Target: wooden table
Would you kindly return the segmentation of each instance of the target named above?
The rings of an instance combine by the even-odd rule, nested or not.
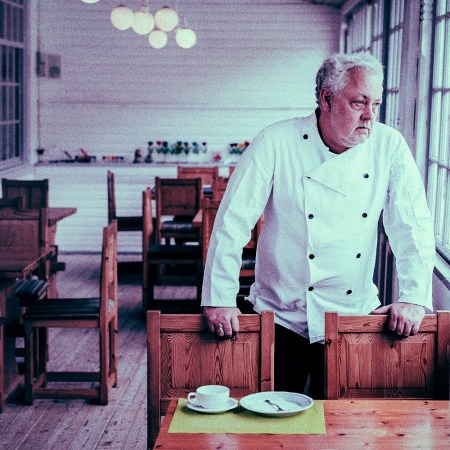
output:
[[[431,400],[352,399],[344,400],[324,400],[326,435],[320,435],[218,434],[201,434],[167,433],[176,408],[177,400],[172,400],[164,420],[154,448],[171,450],[191,448],[196,450],[217,449],[246,449],[271,450],[279,448],[294,449],[340,449],[351,450],[359,448],[374,449],[403,449],[416,448],[441,450],[450,448],[450,402]]]
[[[48,208],[48,217],[47,221],[49,229],[48,235],[49,245],[48,251],[43,252],[39,257],[32,260],[24,260],[19,258],[12,260],[4,260],[0,253],[0,316],[6,318],[5,327],[13,328],[21,322],[21,310],[16,298],[12,295],[17,279],[22,279],[27,277],[37,269],[47,263],[54,254],[55,250],[54,246],[55,242],[56,230],[57,223],[61,220],[75,213],[77,208]],[[4,326],[0,331],[0,409],[8,395],[16,388],[20,381],[18,374],[15,356],[16,339],[15,336],[4,332]],[[57,296],[55,277],[49,270],[45,270],[49,285],[48,294],[53,297]]]

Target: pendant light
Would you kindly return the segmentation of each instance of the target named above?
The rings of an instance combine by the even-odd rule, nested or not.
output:
[[[168,32],[173,30],[177,25],[179,20],[178,15],[176,11],[170,7],[164,6],[155,13],[155,22],[158,28],[163,31]]]
[[[110,17],[112,23],[115,28],[122,31],[130,28],[133,24],[134,14],[132,9],[122,4],[121,4],[112,10]]]
[[[82,0],[84,3],[89,4],[93,4],[98,2],[100,0]]]
[[[161,30],[157,29],[154,29],[149,35],[148,39],[150,46],[156,49],[160,49],[166,46],[168,39],[167,33]]]
[[[134,13],[132,27],[133,31],[140,35],[145,35],[149,33],[154,27],[155,23],[153,15],[151,14],[148,6],[142,6],[139,10]]]
[[[176,32],[175,39],[179,47],[187,49],[191,48],[196,44],[197,38],[195,33],[192,29],[188,28],[178,28]]]

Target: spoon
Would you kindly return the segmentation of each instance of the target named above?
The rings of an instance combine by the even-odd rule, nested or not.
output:
[[[272,402],[271,400],[267,399],[266,398],[265,402],[274,407],[278,410],[276,411],[283,411],[285,410],[278,405]]]

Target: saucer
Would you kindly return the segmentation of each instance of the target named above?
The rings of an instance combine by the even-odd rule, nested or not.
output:
[[[237,407],[239,403],[237,399],[230,398],[227,405],[226,406],[219,409],[210,409],[202,407],[198,405],[194,405],[193,403],[187,402],[186,405],[188,408],[201,413],[214,414],[216,414],[226,412]]]

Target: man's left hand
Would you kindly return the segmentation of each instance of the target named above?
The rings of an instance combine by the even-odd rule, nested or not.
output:
[[[384,306],[371,312],[371,314],[390,314],[390,321],[389,326],[390,330],[401,336],[405,337],[416,334],[419,330],[420,325],[425,314],[425,308],[422,306],[409,303],[400,302]]]

